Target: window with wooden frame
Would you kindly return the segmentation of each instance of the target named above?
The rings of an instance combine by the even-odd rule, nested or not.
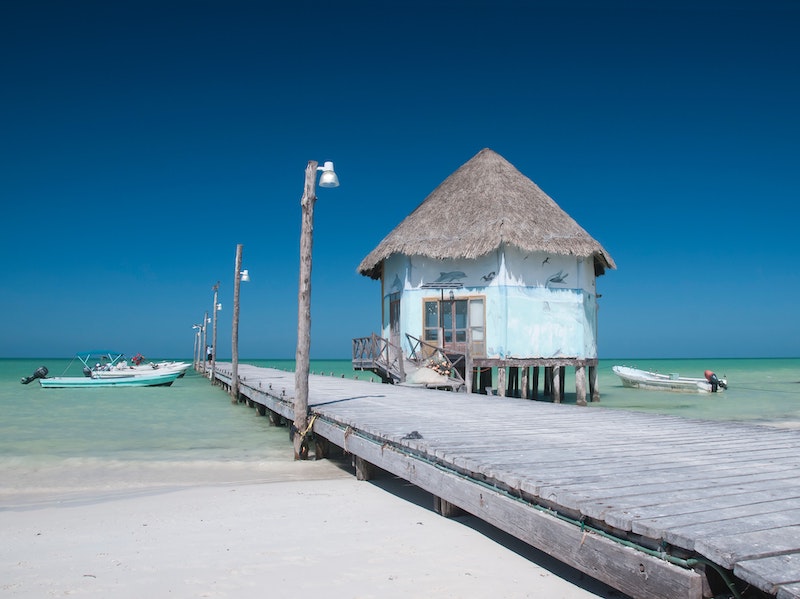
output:
[[[485,338],[485,298],[481,296],[462,298],[428,298],[424,300],[423,319],[423,340],[429,343],[434,343],[446,349],[462,353],[466,352],[467,344],[471,338],[470,352],[475,356],[484,356],[486,347]]]

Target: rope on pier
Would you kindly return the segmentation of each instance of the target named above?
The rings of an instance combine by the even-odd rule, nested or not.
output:
[[[296,434],[298,434],[301,438],[301,439],[306,437],[306,436],[311,430],[313,426],[314,422],[318,415],[314,414],[311,418],[305,430],[306,431],[297,431]]]

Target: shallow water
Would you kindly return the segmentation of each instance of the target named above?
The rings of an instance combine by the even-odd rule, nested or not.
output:
[[[58,497],[60,501],[100,497],[119,492],[199,484],[261,480],[270,475],[264,468],[292,464],[293,456],[286,428],[270,427],[268,420],[242,404],[233,405],[225,392],[191,370],[169,387],[74,389],[44,389],[35,381],[27,385],[20,385],[20,377],[31,375],[39,365],[46,365],[52,375],[82,376],[80,364],[70,364],[69,360],[18,360],[0,359],[0,507],[36,504],[44,497]]]
[[[37,382],[21,386],[20,378],[30,375],[40,364],[48,367],[51,375],[81,375],[80,365],[66,360],[1,359],[0,364],[0,481],[0,501],[4,494],[47,489],[54,492],[91,491],[95,493],[123,486],[133,488],[160,485],[254,479],[268,475],[265,469],[293,463],[293,455],[286,428],[269,426],[269,421],[242,404],[232,405],[226,393],[192,371],[169,387],[84,389],[42,389]],[[800,427],[800,359],[726,359],[722,360],[667,360],[601,361],[598,374],[602,401],[589,407],[634,410],[704,419],[741,421],[780,427]],[[729,390],[716,394],[683,394],[623,388],[611,367],[622,363],[648,369],[700,377],[706,368],[729,380]],[[354,372],[348,359],[311,362],[312,373],[377,381],[369,372]],[[241,360],[257,366],[293,370],[294,360]],[[565,403],[575,403],[574,377],[567,368]]]
[[[742,421],[781,427],[800,427],[800,358],[781,359],[684,359],[600,360],[598,378],[601,401],[590,406],[633,410],[711,420]],[[625,388],[612,370],[612,366],[620,364],[663,373],[677,373],[684,376],[702,377],[705,370],[711,370],[729,382],[728,390],[715,394],[661,392]],[[353,372],[349,361],[312,362],[312,371],[322,374],[379,381],[378,377],[368,372]],[[566,368],[564,403],[575,403],[574,369]],[[292,360],[264,361],[251,362],[260,366],[292,370],[294,365]],[[492,381],[497,382],[496,370]]]
[[[600,368],[601,406],[675,415],[690,418],[729,421],[740,421],[782,427],[800,427],[800,359],[742,359],[601,361]],[[720,377],[728,380],[729,388],[721,393],[712,394],[676,393],[625,388],[611,370],[614,364],[622,364],[665,373],[678,373],[685,376],[702,377],[705,370],[710,369]]]

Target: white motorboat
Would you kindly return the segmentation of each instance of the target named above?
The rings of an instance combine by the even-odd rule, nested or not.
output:
[[[653,390],[680,392],[701,393],[718,392],[727,388],[727,380],[718,378],[716,374],[709,370],[705,371],[704,377],[684,377],[676,373],[663,374],[624,366],[615,366],[611,369],[619,377],[625,387]]]
[[[137,354],[132,360],[133,364],[128,364],[127,360],[121,359],[110,361],[104,364],[98,363],[93,367],[90,368],[92,376],[96,378],[111,378],[123,376],[145,376],[153,374],[154,372],[165,373],[177,372],[179,378],[184,376],[187,370],[191,367],[191,363],[174,361],[145,362],[143,358],[137,359],[141,355]]]

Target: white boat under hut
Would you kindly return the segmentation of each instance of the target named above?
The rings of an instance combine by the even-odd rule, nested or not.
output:
[[[607,251],[533,182],[496,152],[485,148],[448,177],[365,257],[357,269],[362,275],[381,281],[382,319],[379,335],[353,339],[353,367],[380,373],[385,382],[426,382],[428,386],[460,386],[468,391],[537,398],[541,369],[544,369],[543,392],[560,402],[564,394],[565,367],[575,367],[576,403],[586,404],[586,368],[589,372],[589,391],[592,402],[599,400],[597,331],[598,297],[595,278],[617,267]],[[441,381],[433,381],[424,366],[440,375]],[[491,377],[497,372],[496,390]]]

